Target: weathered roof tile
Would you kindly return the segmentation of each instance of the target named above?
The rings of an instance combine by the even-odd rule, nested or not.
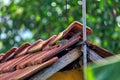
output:
[[[17,47],[15,47],[11,48],[9,51],[8,50],[2,58],[1,61],[3,62],[8,60],[13,57],[14,54],[17,49]]]
[[[18,48],[13,48],[11,49],[3,55],[0,55],[0,80],[4,80],[19,79],[24,79],[28,77],[38,71],[52,64],[58,60],[58,57],[53,57],[59,55],[56,55],[63,51],[74,45],[76,43],[82,40],[82,24],[76,21],[74,22],[68,26],[69,27],[62,32],[57,35],[53,35],[53,36],[46,40],[38,40],[32,44],[31,44],[27,42],[22,45]],[[92,32],[93,31],[89,28],[87,28],[87,36],[91,34]],[[90,43],[87,43],[93,46],[95,46]]]

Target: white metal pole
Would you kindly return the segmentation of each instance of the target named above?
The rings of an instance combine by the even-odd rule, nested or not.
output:
[[[82,0],[82,13],[83,27],[83,40],[85,43],[86,40],[86,0]],[[83,46],[83,68],[84,66],[83,70],[84,76],[84,80],[87,80],[87,45],[85,44]]]

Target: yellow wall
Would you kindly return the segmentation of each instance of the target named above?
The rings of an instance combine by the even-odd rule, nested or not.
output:
[[[58,72],[52,76],[48,79],[46,80],[83,80],[83,78],[82,71],[75,69],[71,70],[62,72]]]

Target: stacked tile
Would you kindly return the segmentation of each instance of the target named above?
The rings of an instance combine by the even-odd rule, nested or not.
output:
[[[12,48],[3,55],[0,55],[0,79],[3,80],[20,79],[24,79],[29,76],[42,69],[49,66],[58,60],[57,54],[60,54],[61,51],[65,50],[69,47],[70,47],[76,43],[79,42],[80,39],[82,39],[82,25],[78,22],[74,21],[70,26],[69,24],[68,28],[61,32],[57,35],[53,35],[53,36],[46,40],[38,40],[32,44],[31,44],[28,42],[25,43],[18,48],[14,47]],[[92,33],[91,29],[89,28],[87,28],[87,36]]]

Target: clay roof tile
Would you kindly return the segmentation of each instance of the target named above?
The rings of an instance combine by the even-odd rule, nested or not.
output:
[[[58,60],[58,55],[60,53],[71,47],[81,40],[82,40],[82,24],[76,21],[71,24],[65,30],[61,32],[57,35],[53,35],[53,36],[46,40],[42,40],[40,39],[36,41],[32,44],[31,44],[27,42],[22,45],[18,48],[15,47],[7,51],[6,54],[2,55],[0,55],[0,80],[4,80],[19,79],[24,79],[30,76],[36,72],[48,66],[49,66]],[[87,27],[87,36],[91,34],[92,32],[92,30],[91,29]],[[93,46],[92,44],[89,45]],[[98,46],[97,48],[99,48]],[[104,49],[103,51],[105,51]],[[57,57],[55,57],[56,55]]]

